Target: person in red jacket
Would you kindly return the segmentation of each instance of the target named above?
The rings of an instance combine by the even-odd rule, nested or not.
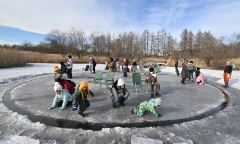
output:
[[[56,78],[55,81],[56,82],[57,82],[61,85],[63,89],[68,90],[68,92],[72,95],[75,91],[75,90],[74,86],[65,79],[60,78]]]

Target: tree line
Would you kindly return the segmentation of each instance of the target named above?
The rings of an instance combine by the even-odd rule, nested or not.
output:
[[[155,32],[151,32],[146,29],[141,34],[131,31],[127,31],[114,33],[97,31],[93,31],[87,36],[85,31],[81,29],[72,28],[68,31],[64,31],[56,29],[50,31],[46,36],[43,41],[36,45],[31,44],[31,42],[25,41],[20,45],[6,46],[8,45],[0,45],[0,47],[6,47],[17,48],[21,50],[36,51],[46,53],[71,54],[77,55],[80,58],[85,55],[90,55],[101,56],[121,58],[140,58],[144,56],[165,56],[172,55],[174,59],[194,57],[203,59],[208,67],[212,61],[217,61],[223,59],[235,58],[240,57],[240,33],[235,33],[228,37],[221,36],[217,37],[209,31],[203,31],[203,32],[199,29],[195,35],[191,30],[184,29],[180,35],[180,40],[178,43],[177,38],[174,38],[170,32],[163,28]]]

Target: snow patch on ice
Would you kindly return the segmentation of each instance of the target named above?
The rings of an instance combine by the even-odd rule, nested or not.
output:
[[[160,140],[155,139],[151,139],[144,135],[138,134],[136,135],[132,135],[131,140],[131,144],[162,144],[164,143]]]
[[[36,140],[32,138],[24,136],[12,135],[9,136],[4,138],[0,140],[0,144],[38,144],[41,142],[38,140]]]

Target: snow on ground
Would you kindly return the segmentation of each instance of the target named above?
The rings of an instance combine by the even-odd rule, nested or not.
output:
[[[200,69],[200,72],[203,73],[204,76],[209,78],[217,78],[219,79],[215,82],[222,84],[224,83],[223,74],[223,70],[219,70],[205,69]],[[240,89],[240,71],[233,71],[232,74],[229,84],[229,86],[234,87],[232,88]],[[166,68],[162,69],[162,72],[173,73],[171,74],[176,74],[175,69],[175,67],[164,67]],[[181,73],[182,68],[178,68],[180,73]],[[205,77],[204,79],[206,79]]]
[[[33,77],[37,76],[50,74],[53,73],[54,67],[56,65],[60,68],[61,67],[60,64],[58,64],[50,63],[52,64],[46,63],[31,63],[30,66],[23,67],[13,68],[0,69],[0,83],[5,83],[25,78]],[[83,67],[84,69],[86,65],[87,64],[74,64],[73,67],[73,72],[76,71],[81,71]],[[103,70],[103,69],[105,65],[101,64],[97,64],[96,69],[97,70]]]

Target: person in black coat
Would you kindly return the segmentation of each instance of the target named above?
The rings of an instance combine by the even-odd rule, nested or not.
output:
[[[200,72],[200,68],[198,66],[195,72],[196,78],[199,76]]]
[[[224,70],[224,74],[223,74],[225,85],[222,86],[225,88],[227,88],[228,87],[229,79],[231,75],[232,71],[232,67],[230,63],[230,62],[229,60],[226,64],[226,66]]]
[[[95,72],[95,68],[97,64],[95,60],[91,57],[89,58],[92,60],[93,70],[93,75]]]
[[[188,76],[188,70],[189,72],[188,67],[188,63],[187,65],[188,61],[189,60],[184,60],[184,63],[182,63],[182,69],[181,76],[182,78],[181,83],[184,84],[185,84],[185,80]]]
[[[178,60],[176,58],[175,63],[175,69],[179,68],[178,67]]]

